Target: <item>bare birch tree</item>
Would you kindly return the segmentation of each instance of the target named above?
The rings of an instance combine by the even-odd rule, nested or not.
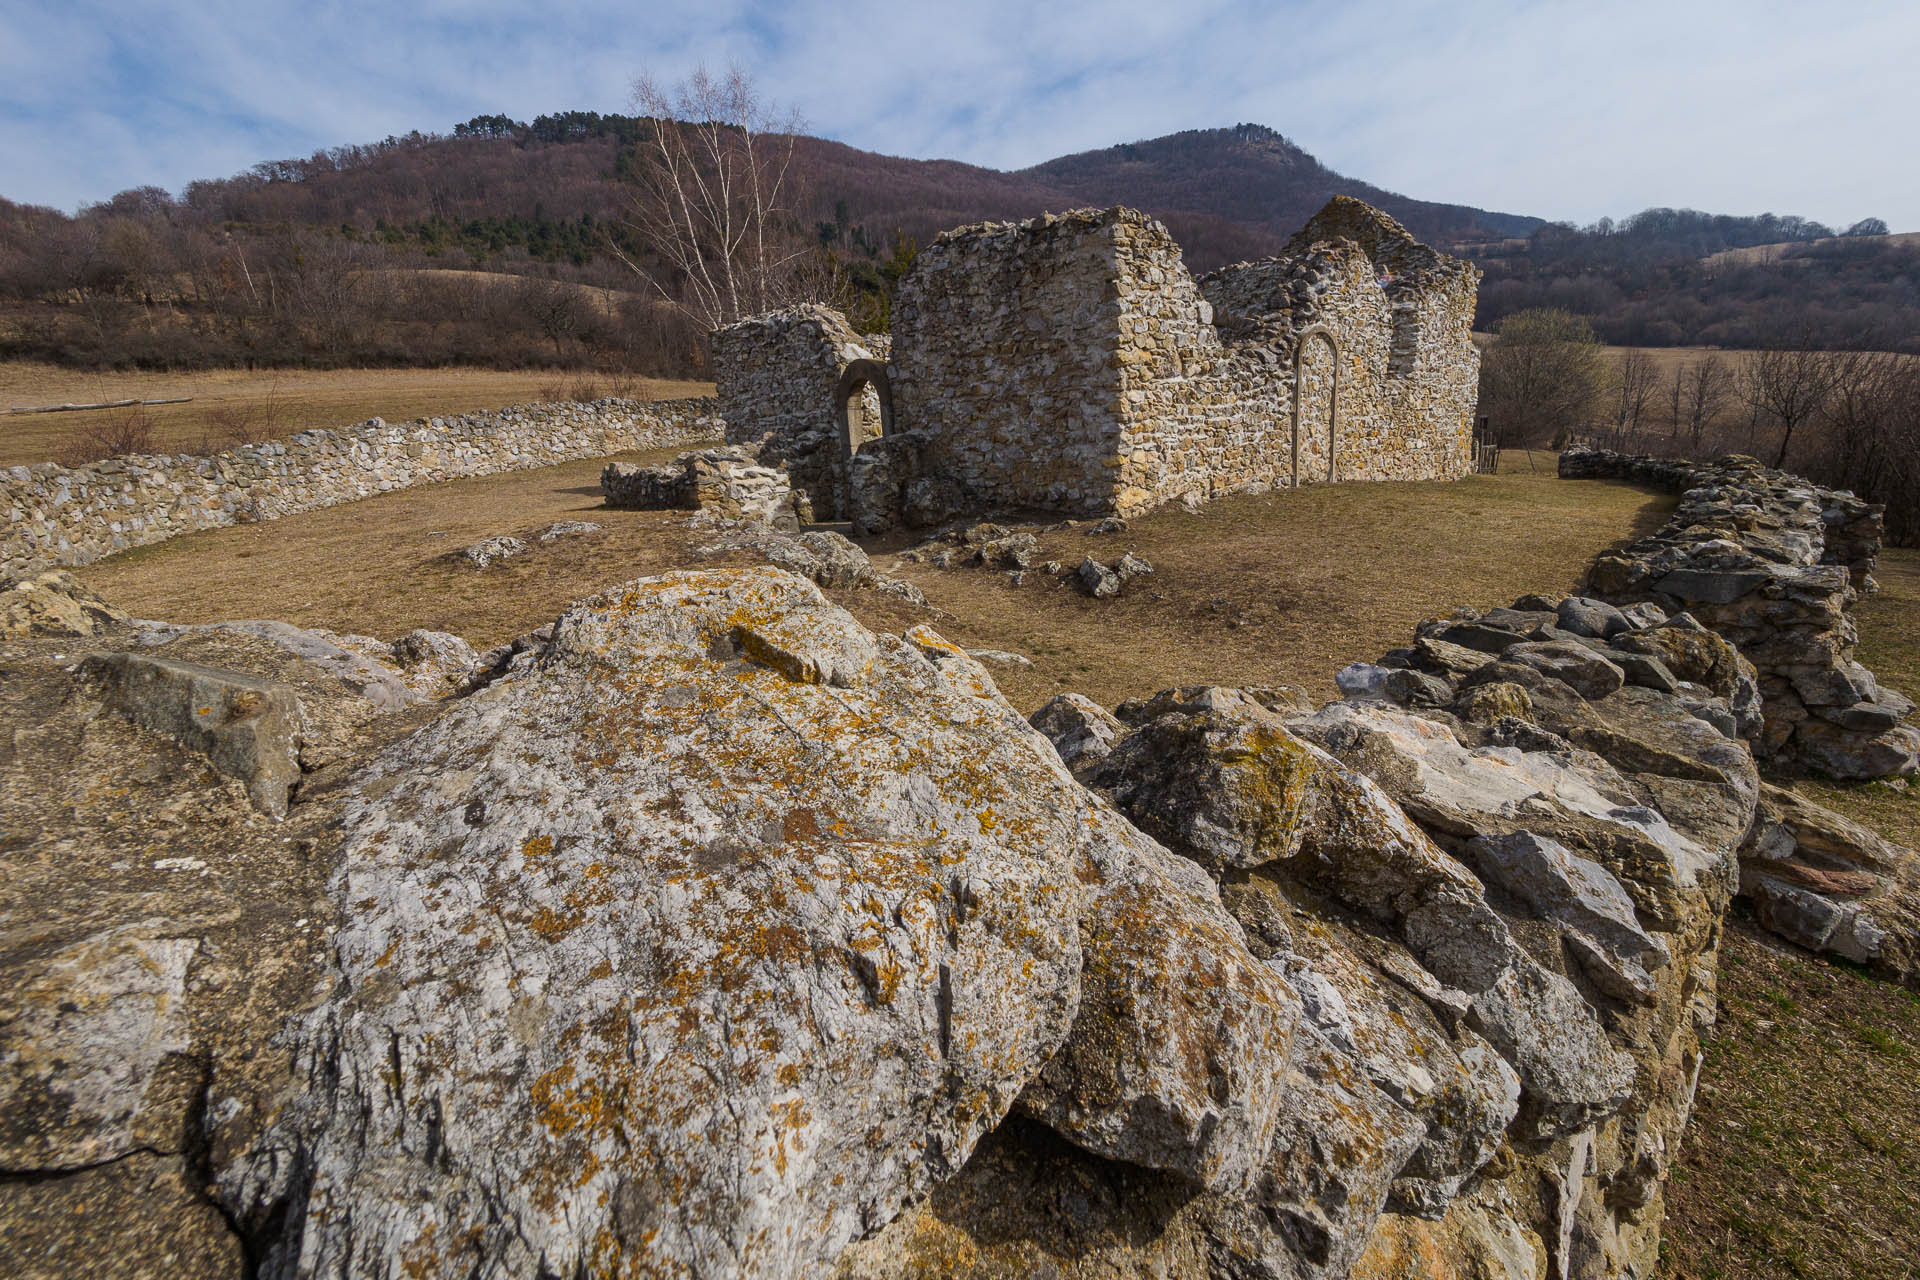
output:
[[[645,76],[635,83],[631,99],[638,114],[653,118],[650,133],[637,144],[630,168],[625,222],[663,262],[665,271],[652,270],[622,253],[623,259],[667,301],[707,331],[797,300],[808,291],[801,269],[809,247],[791,232],[789,209],[795,198],[795,146],[803,124],[797,113],[780,114],[738,66],[718,78],[701,67],[685,80],[668,88]]]

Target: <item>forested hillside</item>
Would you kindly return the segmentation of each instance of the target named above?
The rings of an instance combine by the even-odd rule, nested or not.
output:
[[[1603,341],[1619,345],[1759,347],[1786,340],[1833,349],[1870,349],[1920,352],[1920,247],[1911,236],[1888,236],[1885,222],[1867,218],[1838,234],[1824,225],[1795,217],[1731,217],[1662,208],[1580,229],[1563,224],[1543,224],[1524,240],[1467,249],[1485,270],[1478,327],[1492,330],[1507,314],[1548,306],[1587,316]],[[1768,245],[1765,253],[1739,251]]]
[[[674,308],[677,269],[631,220],[635,162],[655,129],[651,118],[572,112],[521,122],[501,116],[476,117],[445,134],[414,134],[257,165],[240,175],[195,181],[178,193],[134,188],[74,216],[0,200],[0,356],[108,366],[589,363],[660,375],[700,372],[703,334]],[[1011,174],[955,162],[885,157],[819,138],[796,138],[778,231],[814,261],[819,291],[868,326],[885,325],[888,293],[916,249],[946,227],[1099,203],[1139,204],[1169,222],[1197,271],[1270,252],[1337,190],[1377,201],[1429,239],[1480,242],[1532,226],[1535,221],[1410,200],[1338,176],[1270,130],[1244,126],[1177,135]]]
[[[73,215],[0,200],[0,356],[83,366],[591,365],[662,376],[702,372],[705,327],[678,307],[686,273],[634,218],[636,179],[656,130],[654,119],[571,111],[526,122],[482,115],[443,134],[414,134],[257,165],[241,174],[192,182],[181,193],[135,188]],[[1272,252],[1334,193],[1352,194],[1386,209],[1425,240],[1478,259],[1487,271],[1479,327],[1518,310],[1549,305],[1588,316],[1603,339],[1622,344],[1756,345],[1792,325],[1816,345],[1920,349],[1919,250],[1892,236],[1843,235],[1798,218],[1726,218],[1666,209],[1581,229],[1528,217],[1410,199],[1337,174],[1270,128],[1243,126],[1183,133],[1060,158],[1019,172],[877,155],[835,141],[796,137],[774,227],[811,291],[870,328],[885,326],[891,289],[919,246],[947,227],[1088,205],[1134,204],[1167,221],[1195,272]],[[1758,262],[1722,252],[1762,243],[1785,245]]]

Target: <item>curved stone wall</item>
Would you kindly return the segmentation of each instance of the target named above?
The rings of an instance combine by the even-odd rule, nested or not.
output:
[[[1765,726],[1754,748],[1764,757],[1849,780],[1913,775],[1920,767],[1920,732],[1903,723],[1914,704],[1900,692],[1883,687],[1855,657],[1857,634],[1851,610],[1859,594],[1877,589],[1871,575],[1881,544],[1884,508],[1739,456],[1699,464],[1575,447],[1561,454],[1559,473],[1564,478],[1614,478],[1630,480],[1681,494],[1676,514],[1659,531],[1596,558],[1587,575],[1587,594],[1615,604],[1649,601],[1670,614],[1684,611],[1734,644],[1758,670]]]
[[[0,575],[19,576],[54,567],[78,565],[185,533],[270,519],[420,485],[719,437],[725,430],[713,398],[655,402],[623,400],[514,406],[494,412],[387,423],[378,418],[344,429],[314,431],[209,455],[128,455],[72,468],[49,463],[0,469],[0,508],[9,523],[0,546]]]

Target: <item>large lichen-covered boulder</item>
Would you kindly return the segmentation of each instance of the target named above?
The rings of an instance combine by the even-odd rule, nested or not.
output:
[[[1135,1165],[1177,1173],[1210,1190],[1241,1193],[1258,1175],[1272,1145],[1276,1121],[1286,1107],[1289,1046],[1301,1005],[1281,971],[1255,959],[1213,883],[1197,865],[1160,849],[1105,806],[1091,812],[1082,880],[1089,884],[1091,900],[1081,920],[1084,956],[1081,1007],[1071,1036],[1022,1097],[1023,1110],[1089,1151]]]
[[[644,579],[585,602],[560,619],[547,650],[379,758],[358,781],[332,892],[343,912],[328,1000],[297,1028],[293,1052],[308,1088],[269,1141],[227,1171],[224,1194],[248,1222],[287,1216],[273,1265],[301,1274],[641,1271],[651,1274],[808,1274],[955,1172],[1057,1052],[1105,1054],[1120,1093],[1092,1099],[1055,1093],[1064,1129],[1212,1179],[1235,1177],[1268,1137],[1292,1007],[1283,984],[1253,963],[1203,880],[1189,885],[1152,845],[1088,795],[970,659],[929,632],[912,641],[869,634],[804,580],[770,569]],[[1082,975],[1082,950],[1144,902],[1172,945],[1149,949],[1142,934]],[[1235,1021],[1200,984],[1237,972],[1228,989],[1273,1000],[1272,1015]],[[1103,1102],[1166,1118],[1159,1138],[1129,1136],[1098,1112]],[[1229,1087],[1180,1053],[1210,1037]],[[1076,1027],[1084,987],[1096,993],[1097,1023]],[[1128,1025],[1133,1018],[1178,1034],[1164,1044]]]

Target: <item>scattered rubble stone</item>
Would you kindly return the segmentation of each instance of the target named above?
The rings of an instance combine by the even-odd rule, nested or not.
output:
[[[548,542],[563,537],[602,532],[601,524],[588,521],[567,520],[557,522],[549,526],[538,534],[538,542]]]
[[[111,605],[63,571],[54,570],[0,584],[0,638],[17,638],[29,636],[91,636],[130,625],[129,615]]]
[[[477,569],[484,569],[524,553],[527,549],[527,544],[519,538],[507,535],[499,535],[468,546],[455,553],[455,557],[468,566]]]

